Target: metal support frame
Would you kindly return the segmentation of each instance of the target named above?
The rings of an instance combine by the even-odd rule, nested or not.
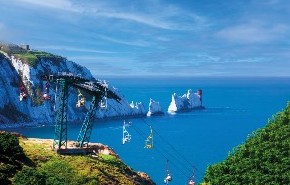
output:
[[[57,148],[60,149],[63,145],[66,149],[67,147],[67,111],[68,91],[68,87],[66,81],[66,80],[61,78],[57,80],[57,84],[58,82],[60,86],[59,91],[59,97],[58,95],[59,105],[57,111],[56,121],[55,128],[55,133],[54,137],[53,148]]]
[[[94,117],[95,115],[95,111],[99,101],[99,97],[93,96],[93,98],[89,109],[86,115],[85,119],[83,123],[79,134],[77,140],[77,144],[79,147],[83,147],[84,144],[88,144],[89,142],[92,130]]]
[[[54,106],[57,108],[56,113],[56,119],[54,139],[53,144],[53,148],[61,149],[63,146],[67,149],[67,115],[68,95],[68,91],[69,87],[71,87],[83,90],[89,94],[93,96],[93,98],[89,109],[87,113],[84,121],[82,127],[78,136],[76,145],[81,147],[85,144],[88,144],[90,139],[91,134],[93,125],[93,120],[95,115],[95,111],[98,105],[101,100],[103,95],[107,97],[115,100],[119,102],[121,98],[108,88],[108,84],[102,82],[97,80],[93,81],[75,75],[71,73],[60,72],[56,75],[43,76],[43,79],[50,82],[57,82],[60,87],[59,90],[59,94],[57,99],[54,103],[58,103],[58,106]]]

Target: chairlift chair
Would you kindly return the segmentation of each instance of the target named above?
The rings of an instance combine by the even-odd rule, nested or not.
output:
[[[195,185],[195,184],[194,180],[190,179],[188,183],[188,185]]]
[[[100,103],[100,108],[103,109],[107,109],[107,98],[105,97],[104,96]]]
[[[150,134],[145,141],[145,147],[143,148],[152,149],[153,147],[153,131],[151,125],[150,128]]]
[[[193,171],[191,176],[188,181],[188,185],[195,185],[194,176],[195,176],[194,173],[194,169],[193,167]]]
[[[19,100],[22,101],[27,99],[28,95],[27,91],[24,85],[22,84],[21,83],[20,88]]]
[[[123,133],[122,144],[124,144],[130,141],[131,140],[131,136],[127,130],[126,131],[126,127],[130,126],[127,124],[126,123],[124,120],[123,129]]]
[[[43,94],[43,99],[46,100],[50,100],[50,96],[46,93]]]
[[[45,86],[45,91],[42,97],[44,101],[45,100],[50,100],[49,91],[49,83],[47,82]],[[47,78],[47,80],[48,80],[48,79]]]
[[[24,92],[21,92],[19,96],[19,100],[21,101],[26,100],[28,95]]]
[[[172,176],[169,169],[169,165],[168,164],[169,160],[167,160],[166,163],[166,174],[167,174],[165,178],[164,179],[164,184],[170,184],[168,183],[172,181]]]
[[[100,108],[103,109],[107,109],[108,105],[107,98],[107,88],[105,88],[105,95],[102,99],[100,103]]]
[[[168,175],[164,178],[164,183],[167,184],[169,184],[170,181],[172,181],[172,178],[170,174],[166,174]]]
[[[78,99],[76,105],[77,109],[78,108],[85,106],[85,99],[83,95],[80,91],[79,89],[78,91]]]

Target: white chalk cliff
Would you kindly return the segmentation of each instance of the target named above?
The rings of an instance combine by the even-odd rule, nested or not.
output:
[[[56,103],[54,98],[55,92],[55,84],[50,84],[49,90],[50,100],[45,101],[42,99],[45,89],[46,82],[41,79],[42,74],[43,75],[57,74],[59,72],[64,72],[76,74],[90,80],[96,80],[94,78],[88,69],[62,57],[45,53],[45,55],[36,55],[36,59],[33,64],[20,58],[19,55],[2,51],[0,51],[0,125],[13,125],[21,123],[39,123],[41,124],[54,123],[55,119],[55,109]],[[119,117],[147,115],[142,103],[130,104],[118,89],[117,89],[110,84],[108,88],[116,93],[121,98],[120,103],[112,99],[108,99],[106,109],[98,108],[96,114],[96,118]],[[78,94],[77,90],[73,88],[69,88],[68,105],[67,113],[68,121],[72,121],[83,120],[90,104],[90,100],[87,98],[86,106],[81,108],[76,108],[77,94]],[[24,85],[28,93],[28,98],[24,101],[20,101],[19,97],[21,84]]]
[[[194,94],[190,88],[187,93],[181,96],[178,96],[175,92],[172,96],[172,99],[170,104],[168,108],[168,112],[172,112],[187,111],[193,109],[203,108],[202,103],[202,92],[203,91],[199,90],[195,93]]]

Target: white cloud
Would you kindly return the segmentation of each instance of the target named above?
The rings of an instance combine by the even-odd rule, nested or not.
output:
[[[91,49],[81,48],[77,47],[65,46],[56,45],[58,46],[35,46],[35,48],[40,49],[47,49],[54,50],[71,51],[81,52],[92,53],[96,53],[109,54],[113,54],[117,52],[103,50]]]
[[[107,41],[108,41],[121,44],[133,46],[146,47],[150,46],[150,43],[146,41],[142,40],[138,39],[140,40],[132,41],[125,41],[120,39],[116,39],[111,37],[109,37],[102,35],[98,35],[98,37]]]
[[[135,13],[129,13],[107,12],[97,13],[98,16],[104,16],[104,17],[120,19],[132,21],[154,27],[158,28],[167,29],[172,29],[173,27],[172,23],[162,20],[160,20],[156,17],[152,17],[147,15],[143,15]]]
[[[15,0],[26,4],[28,4],[33,5],[39,7],[54,9],[64,10],[69,11],[75,12],[79,12],[83,9],[80,9],[80,7],[74,6],[72,2],[69,0],[35,0]]]
[[[31,8],[34,7],[35,9],[42,8],[46,8],[50,9],[66,11],[72,13],[76,13],[80,16],[85,16],[91,18],[101,18],[99,17],[128,21],[137,23],[149,26],[156,28],[172,30],[192,30],[204,26],[206,22],[205,18],[195,14],[191,12],[186,12],[178,7],[171,5],[156,3],[154,3],[154,7],[150,6],[151,8],[142,10],[131,9],[126,6],[121,5],[115,6],[112,1],[82,2],[67,0],[47,0],[43,1],[31,0],[14,0],[14,2],[21,3],[26,6]]]
[[[245,24],[237,25],[232,27],[228,27],[218,32],[217,32],[216,36],[230,41],[242,43],[262,43],[275,40],[281,38],[289,29],[289,27],[285,25],[281,24],[273,25],[266,25],[251,23],[247,24]]]
[[[191,12],[187,12],[183,9],[176,6],[165,4],[158,3],[150,4],[145,4],[141,5],[141,9],[134,6],[133,4],[126,6],[119,4],[119,6],[114,6],[112,2],[106,1],[106,3],[98,4],[100,3],[88,4],[82,4],[86,10],[86,14],[91,16],[108,18],[126,21],[134,23],[134,22],[156,28],[171,30],[192,30],[197,28],[206,23],[206,19],[203,17],[195,14]],[[148,8],[144,7],[148,6]]]

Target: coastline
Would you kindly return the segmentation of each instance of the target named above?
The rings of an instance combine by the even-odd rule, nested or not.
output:
[[[1,123],[0,125],[0,129],[11,129],[15,128],[30,127],[34,127],[49,126],[49,124],[47,124],[36,122],[17,122],[13,123]]]
[[[36,122],[23,122],[5,123],[1,123],[0,125],[0,129],[11,129],[16,128],[37,127],[50,126],[54,126],[55,124],[54,122],[50,123],[41,123],[34,121]],[[117,116],[101,118],[96,118],[95,121],[98,120],[104,121],[117,120],[125,119],[138,118],[145,118],[147,117],[146,114],[142,114],[138,115],[122,116]],[[68,121],[68,123],[75,123],[77,122],[82,123],[82,120],[74,120],[72,121]]]

